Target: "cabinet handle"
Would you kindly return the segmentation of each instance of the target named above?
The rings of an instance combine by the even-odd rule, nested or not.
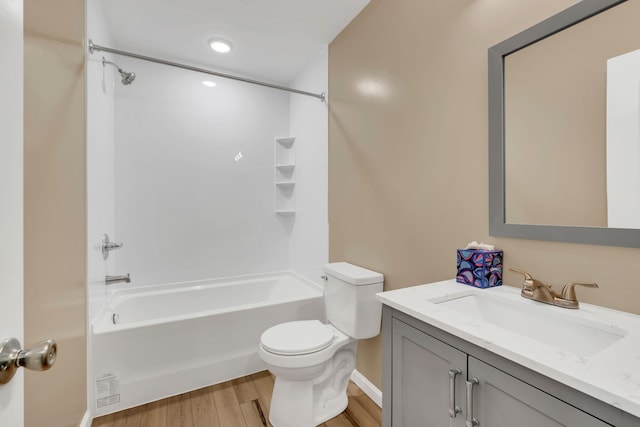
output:
[[[473,376],[470,381],[466,381],[466,427],[474,427],[479,426],[479,421],[473,417],[473,389],[475,385],[479,384],[479,380]]]
[[[459,369],[451,369],[448,371],[449,377],[449,385],[450,389],[449,402],[449,414],[450,418],[455,418],[457,414],[462,412],[461,408],[455,404],[455,382],[456,376],[461,375],[462,371]]]

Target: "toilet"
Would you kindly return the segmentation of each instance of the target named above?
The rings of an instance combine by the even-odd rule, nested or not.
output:
[[[345,262],[329,263],[324,266],[325,277],[324,300],[328,323],[324,324],[319,320],[308,320],[283,323],[269,328],[262,334],[258,354],[275,378],[269,418],[273,427],[311,427],[316,426],[338,415],[346,409],[348,402],[346,391],[349,379],[355,367],[357,339],[376,337],[380,332],[382,304],[375,299],[375,293],[383,291],[383,275]]]

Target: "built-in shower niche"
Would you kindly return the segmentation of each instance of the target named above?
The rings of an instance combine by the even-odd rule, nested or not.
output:
[[[295,214],[296,205],[295,200],[295,169],[296,165],[295,146],[295,137],[281,137],[275,138],[274,147],[274,172],[275,194],[274,208],[277,215],[287,216],[291,216]]]

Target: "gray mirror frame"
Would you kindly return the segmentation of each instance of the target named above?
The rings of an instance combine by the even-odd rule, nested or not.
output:
[[[506,224],[505,198],[505,171],[504,59],[508,55],[628,0],[584,0],[563,11],[488,49],[489,145],[489,234],[493,236],[515,238],[628,247],[640,247],[640,229],[630,229],[522,224]]]

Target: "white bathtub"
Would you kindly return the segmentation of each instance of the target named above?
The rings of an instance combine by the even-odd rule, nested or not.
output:
[[[93,396],[91,404],[95,417],[242,376],[265,369],[257,354],[260,335],[269,327],[282,322],[301,319],[325,319],[321,287],[294,273],[275,273],[265,275],[141,287],[114,291],[105,308],[92,323],[92,368]]]

